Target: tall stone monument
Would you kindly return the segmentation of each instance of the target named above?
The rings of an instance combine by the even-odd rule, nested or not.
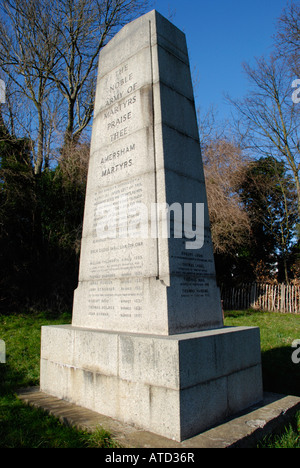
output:
[[[75,292],[72,325],[42,327],[41,368],[41,390],[103,414],[179,441],[192,436],[262,399],[261,362],[259,328],[224,328],[220,296],[217,288],[196,114],[185,35],[159,14],[152,11],[124,27],[104,48],[100,55],[84,219],[78,288]]]

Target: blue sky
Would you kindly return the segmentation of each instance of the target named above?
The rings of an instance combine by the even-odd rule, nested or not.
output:
[[[242,62],[253,63],[254,58],[270,54],[273,42],[272,36],[276,30],[276,23],[288,1],[285,0],[156,0],[153,7],[164,16],[168,18],[171,11],[172,15],[171,21],[186,34],[190,57],[191,68],[196,70],[198,86],[195,90],[196,102],[204,112],[212,105],[217,108],[220,119],[230,117],[230,108],[224,99],[224,92],[235,98],[244,96],[247,90],[247,81],[242,69]]]

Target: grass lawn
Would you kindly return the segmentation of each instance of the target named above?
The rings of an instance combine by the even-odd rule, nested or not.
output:
[[[264,390],[273,392],[300,396],[300,365],[295,365],[292,361],[292,352],[296,350],[291,347],[294,340],[300,339],[300,315],[260,312],[250,311],[231,311],[225,313],[225,326],[258,326],[260,329],[262,358],[263,378]]]
[[[19,388],[39,385],[40,338],[42,325],[63,324],[70,323],[71,318],[68,314],[57,319],[52,319],[44,314],[25,314],[13,316],[0,316],[0,338],[6,342],[6,364],[0,364],[0,448],[106,448],[115,447],[116,445],[107,432],[101,428],[93,434],[71,428],[62,424],[55,418],[38,409],[34,409],[22,404],[14,394]]]
[[[263,381],[264,391],[300,396],[300,364],[294,364],[292,361],[292,352],[296,350],[291,347],[294,340],[300,339],[300,315],[272,313],[249,310],[247,311],[235,311],[225,312],[225,326],[258,326],[260,329],[261,341],[262,363]],[[281,436],[270,437],[259,446],[270,448],[300,448],[300,412],[296,418],[293,425],[287,428]]]
[[[7,364],[0,364],[0,448],[17,448],[21,447],[44,448],[79,448],[100,447],[107,448],[116,446],[109,434],[101,428],[93,435],[64,426],[54,418],[41,411],[23,405],[16,397],[15,393],[18,388],[39,385],[40,337],[42,325],[61,324],[70,323],[71,319],[69,314],[56,319],[45,314],[23,314],[14,316],[0,316],[0,339],[5,340]],[[261,331],[261,340],[264,386],[265,390],[279,393],[300,395],[300,365],[293,364],[291,359],[292,351],[291,345],[293,341],[300,338],[300,316],[248,311],[233,311],[225,313],[225,326],[259,326]],[[270,438],[262,443],[263,447],[300,447],[300,415],[297,416],[294,426],[287,428],[283,436]]]

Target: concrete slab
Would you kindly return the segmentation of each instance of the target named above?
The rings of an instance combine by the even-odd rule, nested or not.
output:
[[[19,390],[18,396],[21,401],[31,406],[43,409],[57,418],[64,423],[84,430],[93,431],[97,428],[101,427],[110,432],[113,438],[124,448],[159,448],[182,449],[205,448],[247,448],[254,447],[264,437],[280,430],[284,425],[288,424],[300,409],[300,397],[265,393],[263,402],[255,406],[220,425],[204,432],[192,438],[180,443],[120,422],[108,417],[64,401],[41,392],[39,387]]]

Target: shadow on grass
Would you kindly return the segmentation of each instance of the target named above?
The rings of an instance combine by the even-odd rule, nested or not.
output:
[[[300,396],[300,364],[294,364],[292,361],[292,353],[293,351],[291,347],[279,347],[266,351],[262,352],[262,363],[263,383],[264,391],[291,395]]]
[[[36,378],[32,376],[31,379],[28,375],[26,368],[19,369],[17,370],[14,365],[9,363],[4,364],[0,364],[0,397],[8,395],[18,390],[19,388],[35,386],[39,384]]]

